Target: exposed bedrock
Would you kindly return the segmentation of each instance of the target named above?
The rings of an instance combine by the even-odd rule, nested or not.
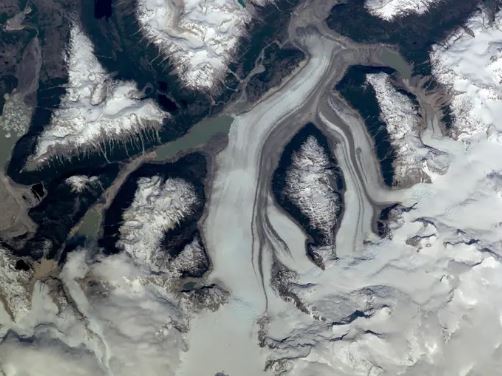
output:
[[[107,151],[106,144],[113,142],[125,142],[135,136],[151,133],[155,134],[160,128],[165,117],[169,117],[169,113],[162,110],[158,104],[150,98],[132,81],[121,81],[113,79],[112,75],[105,70],[96,57],[91,40],[87,37],[78,23],[74,22],[71,27],[70,38],[67,54],[68,83],[65,88],[65,93],[58,108],[54,111],[48,124],[37,138],[35,150],[28,160],[26,170],[36,170],[53,159],[63,160],[76,155],[102,151],[106,158]]]
[[[481,8],[467,22],[465,27],[460,28],[450,35],[444,43],[435,45],[431,54],[431,60],[434,64],[433,72],[439,82],[448,88],[451,98],[451,115],[452,121],[451,134],[453,138],[463,141],[466,145],[488,133],[494,139],[500,138],[499,122],[502,115],[500,102],[502,73],[501,74],[502,55],[500,47],[500,42],[502,35],[500,28],[502,21],[502,10],[494,12],[488,8]],[[492,5],[500,9],[502,3],[494,1]]]
[[[336,258],[336,249],[335,244],[336,234],[343,215],[344,207],[343,195],[345,189],[343,175],[332,152],[332,147],[320,130],[310,123],[300,130],[289,142],[285,148],[274,175],[272,186],[275,197],[278,202],[305,230],[311,239],[306,244],[308,254],[315,264],[323,268],[326,260]]]

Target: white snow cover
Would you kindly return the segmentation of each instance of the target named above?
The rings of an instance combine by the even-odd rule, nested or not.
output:
[[[391,142],[397,154],[394,163],[395,177],[396,185],[404,185],[423,181],[427,181],[430,177],[426,172],[430,170],[437,170],[438,163],[435,161],[443,156],[436,150],[424,146],[421,139],[421,120],[417,111],[418,110],[409,97],[399,91],[393,86],[389,74],[383,73],[371,74],[367,75],[367,82],[374,88],[380,107],[383,119],[386,123]]]
[[[199,238],[195,237],[191,242],[186,245],[182,251],[174,260],[170,260],[170,263],[166,267],[174,276],[178,277],[181,275],[181,271],[192,270],[198,271],[201,269],[206,269],[208,262],[207,256]]]
[[[435,70],[445,82],[465,90],[452,91],[454,104],[462,102],[473,104],[469,111],[458,111],[455,126],[462,130],[462,142],[428,134],[426,142],[449,155],[451,163],[447,173],[435,177],[432,184],[419,184],[403,191],[405,205],[414,208],[401,214],[393,223],[391,236],[384,239],[371,238],[363,248],[355,251],[355,255],[342,258],[321,274],[313,270],[303,270],[291,288],[306,305],[311,314],[306,315],[290,310],[279,311],[269,323],[266,341],[272,353],[269,359],[276,362],[271,368],[277,374],[310,376],[339,375],[344,376],[373,375],[497,375],[502,365],[502,233],[501,229],[502,197],[502,138],[496,127],[496,97],[488,96],[501,88],[494,71],[500,51],[495,48],[501,41],[497,28],[501,23],[500,13],[493,27],[481,26],[481,14],[468,22],[476,37],[464,35],[452,40],[447,48],[436,46],[434,53]],[[485,121],[473,122],[484,112]]]
[[[70,253],[63,269],[57,272],[58,279],[47,278],[34,279],[32,273],[13,270],[12,265],[3,263],[8,257],[4,249],[0,255],[0,267],[2,282],[0,288],[0,320],[0,375],[12,376],[79,375],[85,376],[116,375],[126,376],[147,375],[174,375],[179,362],[180,352],[186,349],[184,336],[188,328],[190,318],[200,310],[208,307],[212,309],[223,301],[226,293],[220,289],[199,297],[184,293],[180,295],[172,292],[171,274],[154,273],[149,269],[139,266],[126,252],[106,257],[94,255],[83,248]]]
[[[73,175],[75,176],[68,177],[65,181],[66,183],[70,185],[73,192],[77,192],[77,193],[81,192],[85,189],[90,185],[98,180],[98,176],[77,175]]]
[[[329,158],[324,149],[313,136],[309,136],[297,152],[293,153],[291,165],[287,172],[285,193],[292,202],[296,204],[309,219],[311,226],[321,231],[326,238],[327,244],[334,245],[334,233],[333,229],[337,221],[337,213],[339,213],[341,203],[339,197],[330,181],[334,175]]]
[[[0,355],[0,369],[3,375],[10,376],[24,375],[29,376],[54,376],[59,375],[88,376],[92,375],[99,376],[105,375],[91,355],[84,352],[70,351],[64,351],[64,346],[48,341],[31,343],[19,341],[15,339],[8,339],[0,346],[1,350]]]
[[[431,57],[433,64],[433,72],[439,81],[451,89],[453,100],[451,106],[456,119],[454,126],[454,135],[460,139],[467,142],[474,137],[482,136],[488,132],[497,132],[502,129],[500,122],[502,115],[502,12],[496,13],[494,24],[489,24],[488,17],[480,11],[467,22],[469,32],[461,28],[444,43],[435,46]]]
[[[370,13],[385,20],[390,21],[405,14],[412,13],[423,14],[435,3],[436,3],[442,0],[366,0],[365,6]]]
[[[60,108],[54,112],[49,125],[39,137],[33,159],[38,162],[47,160],[55,154],[53,148],[67,147],[62,156],[60,151],[59,156],[64,158],[66,153],[73,153],[85,151],[91,149],[99,149],[102,144],[117,139],[139,135],[144,131],[158,128],[163,118],[167,116],[152,100],[141,100],[142,95],[138,90],[135,83],[114,80],[102,67],[94,54],[92,43],[76,23],[71,30],[70,48],[67,55],[69,74],[69,80],[66,93],[62,99]]]
[[[251,20],[250,12],[235,0],[183,0],[179,1],[161,0],[139,0],[137,12],[138,19],[146,37],[159,47],[165,58],[172,58],[177,72],[187,86],[199,89],[211,89],[222,79],[227,70],[227,67],[239,39],[244,33],[245,24]]]
[[[416,204],[413,211],[403,214],[389,239],[373,241],[353,257],[344,258],[320,275],[314,271],[303,272],[293,288],[312,313],[309,317],[286,310],[277,315],[268,334],[271,348],[277,347],[270,359],[303,358],[299,361],[276,365],[277,369],[288,368],[291,375],[424,375],[496,375],[500,362],[500,346],[502,342],[502,298],[499,293],[502,286],[502,238],[500,228],[500,215],[502,208],[500,176],[501,172],[502,145],[485,140],[466,151],[458,147],[448,150],[456,156],[447,175],[438,177],[432,185],[416,185],[408,193],[408,204]],[[313,320],[310,316],[321,317],[322,321]],[[290,329],[285,331],[285,321]]]
[[[132,204],[123,214],[123,223],[119,230],[121,236],[117,246],[122,248],[140,264],[155,266],[157,257],[161,257],[166,252],[158,252],[160,244],[166,231],[172,229],[188,215],[192,213],[197,202],[197,197],[193,185],[182,179],[172,178],[164,179],[158,176],[144,177],[138,180],[138,187]]]

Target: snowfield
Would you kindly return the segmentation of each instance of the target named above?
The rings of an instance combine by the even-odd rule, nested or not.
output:
[[[12,262],[2,249],[0,264],[3,284],[0,290],[0,373],[7,375],[25,375],[52,376],[68,374],[85,376],[116,375],[133,376],[140,372],[145,375],[174,375],[180,361],[180,353],[186,349],[185,336],[188,330],[191,317],[204,309],[214,310],[227,299],[227,292],[216,286],[181,293],[176,290],[176,275],[172,273],[152,273],[152,269],[141,266],[125,252],[108,257],[96,256],[84,248],[69,255],[64,268],[53,271],[52,277],[14,270]],[[195,243],[189,252],[172,267],[180,270],[192,265],[191,257],[197,253]],[[40,368],[40,363],[51,361],[50,365]]]
[[[500,214],[502,207],[500,182],[502,146],[485,140],[466,152],[461,148],[455,149],[456,155],[449,172],[430,185],[418,185],[410,189],[407,204],[415,208],[394,221],[391,237],[369,243],[356,258],[346,257],[320,275],[310,271],[299,276],[292,288],[311,313],[310,317],[291,311],[283,311],[271,322],[267,340],[277,372],[287,370],[290,375],[353,375],[442,374],[447,375],[470,374],[496,374],[500,361],[502,299],[499,293],[502,283],[502,238],[500,230]],[[283,322],[288,322],[289,331],[285,331]]]
[[[362,148],[364,124],[350,123],[321,107],[317,117],[327,137],[338,137],[334,154],[347,182],[343,200],[345,212],[338,233],[332,233],[341,201],[330,182],[331,162],[321,142],[310,136],[294,154],[287,175],[288,196],[331,242],[348,247],[321,270],[304,253],[305,234],[297,224],[274,204],[269,179],[275,167],[267,165],[263,151],[288,143],[275,126],[289,126],[294,118],[299,128],[318,106],[317,95],[332,91],[331,79],[317,92],[321,82],[331,75],[338,42],[315,33],[304,41],[311,58],[281,91],[272,93],[253,108],[235,116],[225,148],[216,156],[206,211],[195,236],[177,256],[160,258],[163,235],[192,213],[198,203],[194,185],[180,178],[141,177],[131,204],[124,212],[119,235],[120,254],[105,256],[97,249],[79,248],[66,254],[65,263],[45,260],[16,268],[18,259],[0,245],[0,376],[57,376],[61,375],[94,376],[202,376],[395,376],[498,376],[502,367],[502,143],[502,51],[502,10],[491,24],[481,11],[468,20],[468,30],[462,29],[431,51],[434,76],[450,91],[454,118],[451,131],[439,128],[433,118],[421,119],[413,102],[395,88],[386,74],[369,75],[368,82],[375,90],[392,142],[398,153],[396,168],[401,179],[416,172],[424,178],[412,185],[388,189],[367,171],[376,171],[378,162],[371,160],[371,145]],[[389,233],[382,237],[369,231],[365,221],[396,200],[403,206],[389,217]],[[93,176],[75,175],[66,180],[78,193],[92,182]],[[209,270],[203,277],[183,276],[186,270],[204,271]],[[447,159],[448,167],[438,173],[434,166]],[[339,241],[348,234],[356,240]],[[273,277],[285,277],[274,286]]]
[[[497,122],[500,110],[500,74],[499,65],[501,12],[496,17],[496,22],[491,26],[480,12],[468,22],[474,36],[462,31],[451,38],[447,44],[435,47],[433,52],[434,72],[442,83],[452,88],[455,140],[427,131],[422,138],[432,147],[446,154],[451,161],[448,171],[442,175],[436,175],[431,184],[417,184],[404,191],[404,205],[411,209],[393,217],[390,235],[383,239],[370,239],[356,257],[343,257],[321,274],[311,270],[300,273],[290,287],[308,309],[308,316],[292,309],[279,312],[269,323],[266,341],[271,353],[269,357],[272,373],[305,376],[344,375],[348,376],[369,375],[496,375],[501,367],[502,321],[502,237],[500,215],[502,211],[502,139]],[[401,128],[417,137],[408,127],[411,120],[396,109],[405,103],[393,98],[394,112],[386,114],[388,123],[399,120]],[[370,79],[376,87],[384,82],[382,77]],[[386,100],[393,97],[393,93],[386,93]]]

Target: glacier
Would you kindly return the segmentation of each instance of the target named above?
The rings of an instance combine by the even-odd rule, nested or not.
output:
[[[193,172],[185,163],[175,177],[137,172],[152,156],[123,163],[120,180],[106,194],[110,201],[130,177],[136,178],[131,200],[120,207],[115,253],[108,253],[92,241],[63,249],[63,260],[32,260],[27,256],[16,256],[0,242],[0,375],[31,375],[201,375],[382,376],[395,375],[498,375],[502,366],[502,191],[501,66],[502,10],[491,17],[482,7],[463,25],[430,51],[432,74],[438,85],[427,89],[430,77],[405,78],[384,73],[369,74],[365,83],[373,88],[396,155],[397,182],[392,188],[382,183],[372,141],[362,118],[336,92],[336,83],[351,65],[380,66],[382,45],[358,44],[325,28],[325,0],[313,1],[320,8],[299,7],[291,24],[291,37],[306,54],[306,62],[272,92],[251,105],[233,104],[225,110],[235,118],[227,137],[205,149],[209,170],[203,178],[204,209],[192,224],[189,237],[175,256],[164,246],[165,234],[175,229],[201,205],[197,182],[176,176]],[[90,62],[98,62],[83,34],[75,27],[71,41],[79,40],[79,54],[68,55],[87,59],[95,75],[90,78],[80,70],[70,70],[70,85],[57,118],[70,121],[60,128],[72,131],[59,141],[56,117],[39,139],[40,161],[62,145],[84,148],[99,141],[94,135],[110,127],[113,138],[152,123],[153,131],[166,115],[138,93],[134,83],[119,82]],[[156,40],[179,64],[180,74],[188,85],[214,86],[230,59],[233,38],[244,30],[250,6],[218,0],[210,4],[198,1],[172,2],[145,0],[151,27],[162,28],[166,10],[180,11],[173,16],[192,24],[234,8],[226,30],[221,23],[204,30],[188,44],[188,30]],[[300,220],[282,207],[273,193],[273,177],[292,135],[313,122],[328,142],[329,153],[316,137],[307,137],[294,152],[286,172],[286,193],[327,240],[331,257],[321,268],[308,257],[304,247],[312,239]],[[367,2],[385,7],[392,20],[407,12],[423,13],[433,2]],[[78,195],[97,182],[91,170],[66,176],[64,182]],[[336,160],[345,180],[344,192],[336,192],[330,180],[335,173],[330,157]],[[387,220],[388,232],[379,235],[374,226],[382,211],[396,206]],[[443,123],[438,108],[446,103],[452,110],[451,125]],[[154,30],[147,38],[154,39],[184,23],[174,19],[167,30]],[[124,106],[119,115],[107,115],[114,97]],[[84,127],[75,114],[93,107]],[[213,56],[207,57],[210,44],[223,40]],[[417,95],[417,102],[404,93],[404,88]],[[137,122],[123,121],[135,112]],[[226,35],[212,36],[212,27]],[[103,111],[105,119],[90,116]],[[206,31],[212,38],[199,41]],[[119,95],[127,87],[127,100]]]
[[[441,83],[450,87],[455,118],[451,138],[431,129],[429,124],[423,134],[423,141],[447,155],[450,161],[449,169],[443,174],[435,175],[432,184],[415,184],[403,191],[402,203],[409,209],[393,216],[391,236],[381,239],[368,239],[356,257],[346,255],[321,274],[308,271],[298,273],[290,288],[310,313],[309,318],[292,310],[283,311],[270,321],[265,342],[272,353],[269,358],[271,370],[277,374],[300,375],[416,375],[431,374],[454,375],[496,375],[500,366],[502,300],[498,293],[501,287],[502,253],[500,231],[500,181],[502,149],[496,123],[500,100],[496,95],[500,86],[496,73],[499,38],[500,12],[491,25],[480,11],[468,23],[469,31],[460,28],[445,44],[434,46],[432,57],[434,74]],[[403,105],[402,101],[394,101],[393,106]]]

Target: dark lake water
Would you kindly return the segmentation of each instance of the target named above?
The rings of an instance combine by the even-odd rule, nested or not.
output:
[[[106,19],[110,18],[112,14],[112,0],[94,0],[94,14],[97,19],[105,18]]]
[[[152,99],[173,116],[164,120],[159,136],[145,135],[142,140],[133,139],[124,143],[114,142],[103,143],[106,155],[99,151],[52,161],[36,169],[25,169],[27,158],[34,153],[37,138],[48,124],[66,92],[67,72],[46,70],[37,92],[38,105],[35,110],[29,130],[16,144],[7,168],[7,173],[15,182],[35,187],[35,192],[41,192],[40,187],[44,187],[44,197],[41,203],[30,211],[30,215],[40,226],[35,236],[22,251],[37,258],[45,248],[53,256],[64,243],[68,244],[68,232],[98,200],[103,191],[78,194],[72,193],[63,182],[66,177],[76,174],[99,175],[104,189],[112,183],[118,171],[117,162],[126,160],[135,155],[182,137],[196,124],[208,116],[215,117],[236,94],[238,81],[230,72],[225,79],[225,88],[213,98],[206,92],[197,91],[184,87],[175,74],[170,61],[158,58],[160,50],[151,43],[145,43],[131,7],[134,2],[125,2],[96,0],[81,2],[80,20],[84,31],[91,40],[97,57],[102,66],[118,80],[130,80],[135,82],[140,90],[144,90],[146,99]],[[297,0],[277,0],[273,5],[269,4],[257,10],[255,22],[249,24],[249,37],[241,38],[236,60],[230,67],[244,77],[253,67],[256,59],[263,48],[283,33]],[[192,156],[192,160],[184,158],[175,164],[153,164],[142,167],[131,175],[109,210],[104,215],[104,235],[100,242],[113,252],[116,236],[122,213],[130,201],[136,179],[142,174],[158,172],[183,177],[193,182],[204,199],[203,181],[206,172],[205,159],[203,165]],[[177,249],[187,238],[187,233],[196,231],[196,222],[198,218],[195,214],[188,222],[171,233],[172,245]],[[45,33],[40,32],[42,56],[46,56],[50,41],[45,39]],[[69,16],[61,30],[69,30]],[[51,54],[64,55],[64,51],[49,50]],[[67,41],[61,40],[59,46],[67,48]],[[206,132],[194,134],[202,137]],[[61,38],[66,38],[67,34],[61,33]],[[190,138],[186,145],[192,145]],[[117,171],[107,171],[107,167]],[[88,231],[95,232],[94,227]]]

